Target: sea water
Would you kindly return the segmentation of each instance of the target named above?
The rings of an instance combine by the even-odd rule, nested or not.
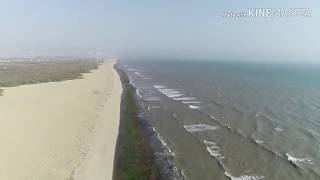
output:
[[[245,180],[271,179],[278,180],[315,180],[320,179],[320,66],[296,65],[290,64],[235,62],[159,60],[128,60],[120,61],[121,68],[126,71],[132,82],[136,87],[146,107],[145,119],[149,121],[159,136],[163,145],[168,147],[175,165],[183,175],[185,179],[204,180],[218,180],[222,179]]]

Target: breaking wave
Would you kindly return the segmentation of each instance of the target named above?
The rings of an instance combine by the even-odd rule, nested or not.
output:
[[[221,147],[219,146],[214,142],[212,142],[204,140],[204,142],[203,142],[206,147],[208,152],[209,152],[209,154],[215,158],[219,159],[223,159],[226,157],[222,155],[221,151]]]
[[[184,125],[185,130],[189,132],[194,132],[209,131],[218,129],[218,127],[205,124],[195,124],[191,125]]]
[[[200,107],[198,106],[192,105],[187,106],[191,109],[200,109]]]
[[[264,176],[254,175],[243,175],[236,177],[232,175],[228,172],[226,170],[225,175],[232,180],[259,180],[264,179]]]
[[[297,166],[300,164],[298,163],[310,164],[308,165],[313,165],[313,163],[311,159],[303,158],[297,158],[287,153],[286,154],[288,161],[292,163]]]

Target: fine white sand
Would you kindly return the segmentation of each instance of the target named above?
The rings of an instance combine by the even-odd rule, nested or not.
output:
[[[113,162],[120,116],[120,98],[122,92],[121,83],[118,75],[112,67],[114,63],[108,62],[104,62],[98,69],[83,75],[83,79],[68,80],[61,82],[53,82],[6,88],[2,96],[0,96],[0,180],[105,180],[112,179]]]

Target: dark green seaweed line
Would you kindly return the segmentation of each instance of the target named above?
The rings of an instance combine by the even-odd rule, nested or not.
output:
[[[154,159],[151,147],[150,146],[148,140],[143,133],[141,124],[138,116],[139,114],[139,108],[137,104],[135,95],[136,91],[135,88],[131,85],[127,76],[124,72],[115,65],[114,69],[115,68],[120,76],[122,84],[123,90],[121,104],[121,113],[119,131],[117,142],[114,164],[113,179],[116,180],[157,180],[161,179],[159,173],[159,171]]]

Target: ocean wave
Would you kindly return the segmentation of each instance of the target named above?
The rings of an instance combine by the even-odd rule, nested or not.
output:
[[[220,119],[211,114],[207,115],[209,116],[209,118],[214,120],[217,121]]]
[[[264,141],[255,139],[254,138],[250,138],[251,142],[256,144],[255,145],[259,148],[264,149],[264,150],[273,154],[273,155],[282,159],[285,161],[290,161],[288,162],[292,164],[297,167],[298,167],[297,163],[301,162],[309,164],[309,165],[312,164],[312,160],[311,162],[310,159],[299,159],[289,155],[287,152],[286,156],[274,150],[269,148],[266,146],[264,146]],[[240,134],[232,128],[227,124],[221,122],[211,115],[209,115],[207,116],[216,122],[224,128],[228,129],[231,132],[236,134],[245,139],[250,140]],[[282,128],[278,127],[276,127],[275,130],[279,132],[282,132],[283,130]],[[247,176],[242,176],[240,177],[232,177],[234,178],[253,178],[252,176],[246,177]],[[234,180],[232,178],[230,179]],[[234,179],[236,180],[238,179]]]
[[[184,95],[185,94],[177,93],[164,93],[167,97],[171,98],[180,97]]]
[[[172,115],[172,117],[177,118],[177,116],[174,112]]]
[[[205,124],[194,124],[190,125],[184,125],[185,130],[189,132],[194,132],[209,131],[218,129],[218,127]]]
[[[232,175],[229,171],[227,167],[224,165],[223,160],[226,157],[222,154],[221,149],[222,148],[215,143],[215,142],[204,140],[203,143],[206,146],[207,150],[211,156],[215,158],[218,162],[221,167],[224,171],[226,173],[224,173],[229,179],[234,180],[259,180],[264,179],[264,176],[258,175],[242,175],[237,177]]]
[[[169,89],[165,87],[167,86],[159,85],[154,85],[153,87],[157,89],[158,91],[166,96],[171,99],[173,98],[177,98],[183,96],[184,94],[179,91],[181,90],[177,89]]]
[[[203,142],[207,149],[207,150],[211,156],[220,160],[225,158],[226,157],[222,155],[221,151],[221,147],[219,146],[214,142],[204,140],[204,142]]]
[[[167,86],[160,85],[154,85],[153,87],[157,89],[167,88],[165,87]]]
[[[185,170],[181,170],[181,174],[184,180],[187,180],[188,178],[186,174],[185,175]]]
[[[183,96],[185,94],[182,94],[179,90],[175,89],[158,89],[159,91],[160,92],[166,96],[170,98],[174,98]]]
[[[160,156],[175,156],[175,154],[176,154],[174,150],[172,150],[164,139],[154,127],[152,127],[152,130],[156,136],[156,137],[160,142],[165,151],[163,152],[155,152],[154,154],[159,157]]]
[[[202,102],[198,101],[182,101],[183,104],[200,104]]]
[[[179,89],[170,89],[164,88],[160,88],[159,91],[163,93],[180,93]]]
[[[200,109],[200,107],[192,104],[200,104],[201,102],[196,100],[198,99],[195,97],[188,97],[184,96],[184,94],[179,90],[181,89],[172,89],[165,87],[167,86],[161,85],[154,85],[152,86],[158,90],[158,91],[166,96],[171,99],[178,101],[182,101],[183,104],[191,104],[188,107],[191,109]]]
[[[159,109],[161,107],[159,106],[147,106],[147,110],[149,111],[151,109]]]
[[[154,152],[154,154],[157,159],[162,165],[160,168],[162,168],[162,172],[166,173],[165,174],[165,177],[168,177],[168,179],[183,180],[187,179],[187,178],[183,172],[173,161],[173,158],[176,154],[176,152],[170,148],[168,144],[155,128],[156,127],[151,127],[153,132],[154,132],[155,138],[159,141],[162,146],[163,151],[158,152]]]
[[[222,161],[223,161],[224,158],[225,160],[225,156],[223,156],[221,151],[221,147],[219,146],[214,142],[209,141],[205,140],[204,139],[203,144],[206,146],[207,150],[211,156],[215,158],[218,162],[221,167],[225,172],[224,174],[230,179],[233,180],[259,180],[264,179],[264,176],[258,175],[242,175],[237,177],[232,175]]]
[[[284,130],[280,127],[276,127],[275,130],[278,132],[282,132]]]
[[[143,99],[141,94],[139,90],[140,89],[136,89],[136,93],[140,99]]]
[[[157,141],[161,146],[161,148],[163,151],[165,155],[165,157],[161,157],[161,155],[157,156],[157,152],[155,152],[155,155],[157,159],[162,165],[159,167],[163,170],[160,171],[171,178],[169,179],[183,180],[187,179],[187,178],[183,172],[179,170],[179,169],[173,161],[173,157],[176,155],[175,151],[171,149],[164,139],[163,139],[159,133],[155,128],[156,127],[151,127],[153,132],[152,138],[159,141]],[[142,100],[142,97],[137,87],[133,82],[130,76],[129,77],[129,83],[136,88],[136,93]],[[160,106],[150,106],[150,108],[160,108]],[[162,87],[164,87],[159,85],[160,86],[155,86],[159,88]],[[148,108],[149,110],[149,105]]]
[[[313,163],[310,159],[302,158],[297,158],[292,156],[287,153],[286,156],[275,151],[265,146],[264,141],[256,139],[253,139],[254,143],[260,148],[262,148],[270,152],[279,157],[285,161],[287,160],[296,166],[298,163],[313,164]],[[183,94],[179,90],[175,89],[166,89],[166,86],[158,85],[154,85],[154,87],[161,90],[163,94],[166,93],[170,95],[179,94],[179,97],[171,97],[171,99],[178,101],[182,101],[183,104],[191,104],[191,110],[192,109],[198,109],[198,106],[193,106],[192,104],[198,104],[192,102],[201,102],[195,97],[183,97]],[[206,146],[207,150],[211,156],[217,159],[221,156],[221,157],[225,158],[222,154],[219,146],[213,142],[206,141],[208,142],[203,142]],[[259,175],[246,175],[246,173],[243,175],[234,176],[227,171],[225,171],[225,175],[232,180],[257,180],[264,179],[264,177]],[[195,124],[193,125],[185,125],[184,128],[189,132],[197,132],[213,130],[217,129],[217,127],[213,126],[215,128],[206,128],[210,125],[202,124]],[[210,118],[218,121],[221,126],[226,128],[233,132],[233,133],[237,134],[246,139],[248,137],[244,137],[235,130],[237,128],[232,128],[228,125],[223,123],[213,116],[209,115]],[[284,130],[280,127],[275,127],[274,130],[278,132],[282,132]],[[261,115],[257,113],[254,117],[260,117]]]
[[[251,141],[256,144],[257,147],[260,148],[264,149],[264,150],[273,154],[273,155],[278,157],[284,160],[286,160],[290,163],[297,167],[299,163],[305,163],[303,164],[313,165],[313,163],[311,159],[303,158],[297,158],[287,153],[286,155],[285,155],[267,147],[267,146],[264,145],[264,141],[252,138],[251,137]],[[236,131],[235,131],[228,125],[221,122],[216,118],[211,115],[207,115],[216,122],[223,127],[227,129],[231,132],[241,136],[243,138],[247,139],[247,138],[243,136]],[[277,128],[273,128],[278,132],[282,132],[284,130],[280,127],[275,127]],[[317,175],[319,174],[315,173],[313,173]],[[249,178],[251,177],[246,177]],[[236,178],[235,176],[234,178]]]
[[[298,163],[302,163],[306,164],[313,165],[313,163],[311,159],[303,158],[297,158],[293,156],[288,153],[286,153],[287,158],[289,162],[293,163],[294,165],[298,166]]]
[[[200,107],[198,106],[192,105],[187,106],[191,109],[200,109]]]
[[[140,78],[144,78],[144,77],[140,72],[134,71],[134,74],[140,77]]]
[[[197,98],[193,97],[180,97],[176,98],[172,98],[175,100],[180,101],[190,101],[197,100]]]
[[[213,103],[218,106],[223,106],[223,103],[216,100],[214,100]]]
[[[224,171],[226,173],[224,173],[229,179],[234,180],[259,180],[264,179],[264,176],[258,175],[242,175],[237,177],[232,175],[229,171],[227,167],[224,165],[223,160],[226,157],[222,154],[221,149],[222,148],[215,143],[215,142],[204,140],[203,143],[206,146],[207,150],[211,156],[215,158],[218,162],[221,167]]]
[[[254,139],[255,142],[259,144],[261,144],[265,142],[261,140],[260,140]]]
[[[320,134],[313,130],[311,129],[307,129],[309,130],[306,130],[309,137],[311,137],[315,139],[319,137],[320,137]]]
[[[174,155],[176,154],[174,150],[172,150],[166,142],[158,132],[154,129],[154,130],[157,135],[157,137],[160,141],[162,145],[166,148],[167,152],[168,153],[172,156],[176,156]]]
[[[259,180],[264,179],[264,176],[254,175],[242,175],[238,177],[236,177],[232,175],[228,172],[226,170],[225,175],[232,180]]]

